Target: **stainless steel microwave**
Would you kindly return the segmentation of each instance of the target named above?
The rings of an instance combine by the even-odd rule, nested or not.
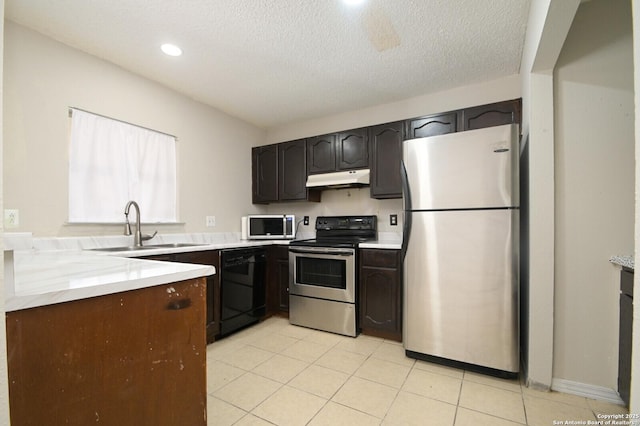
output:
[[[249,215],[247,218],[247,239],[295,239],[295,229],[296,227],[294,215]]]

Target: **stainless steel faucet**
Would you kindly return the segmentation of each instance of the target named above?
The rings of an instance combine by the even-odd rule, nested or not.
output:
[[[129,215],[130,207],[133,205],[136,211],[136,231],[134,235],[134,246],[138,247],[142,247],[142,242],[152,239],[157,234],[156,230],[153,235],[142,234],[141,230],[141,226],[140,211],[138,204],[132,200],[127,203],[125,209],[125,228],[124,235],[132,235],[131,227],[128,216]]]

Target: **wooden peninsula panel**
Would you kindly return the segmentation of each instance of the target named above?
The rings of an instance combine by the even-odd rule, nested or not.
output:
[[[16,425],[102,424],[115,425],[206,425],[206,367],[205,308],[206,282],[204,278],[189,280],[92,298],[16,311],[7,313],[8,367],[11,424]]]

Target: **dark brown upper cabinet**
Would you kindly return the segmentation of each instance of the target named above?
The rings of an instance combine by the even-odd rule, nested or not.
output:
[[[361,128],[328,135],[318,136],[307,139],[307,173],[312,174],[325,173],[346,170],[365,168],[369,166],[368,128]]]
[[[311,201],[320,201],[320,191],[306,188],[306,152],[307,148],[305,139],[252,148],[252,203],[257,204],[266,204],[271,202],[304,200]]]
[[[252,148],[252,202],[255,204],[264,204],[278,200],[278,147],[276,143],[273,145],[261,146]]]
[[[308,174],[313,174],[330,172],[335,171],[336,145],[337,134],[330,134],[328,135],[318,136],[307,139],[307,170]]]
[[[456,132],[458,131],[458,121],[461,114],[458,112],[452,112],[448,113],[438,114],[407,120],[407,139],[411,139],[434,136],[439,135]]]
[[[515,123],[521,124],[521,99],[506,101],[490,104],[473,107],[462,110],[463,122],[463,130],[470,130]]]
[[[395,122],[376,126],[370,128],[370,140],[372,152],[371,159],[371,174],[370,193],[372,198],[384,199],[385,198],[402,198],[402,192],[400,168],[402,157],[402,142],[404,139],[404,122]]]
[[[252,152],[253,180],[253,204],[295,200],[320,201],[319,189],[311,190],[306,189],[306,175],[371,167],[370,193],[372,198],[401,198],[400,164],[402,156],[402,140],[426,137],[513,123],[521,124],[521,99],[514,99],[495,103],[408,119],[402,122],[394,122],[313,137],[306,139],[254,148]]]
[[[369,167],[369,147],[368,128],[361,128],[339,133],[336,144],[336,171],[365,168]]]
[[[307,199],[306,176],[307,178],[306,167],[306,141],[303,139],[290,142],[282,143],[278,145],[278,153],[279,157],[278,166],[278,201],[284,201],[303,200]]]

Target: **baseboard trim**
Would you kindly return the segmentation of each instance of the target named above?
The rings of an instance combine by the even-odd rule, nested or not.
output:
[[[553,378],[552,380],[551,389],[555,391],[576,395],[592,399],[600,400],[619,405],[624,405],[624,403],[617,392],[614,389],[593,385],[563,379]]]

